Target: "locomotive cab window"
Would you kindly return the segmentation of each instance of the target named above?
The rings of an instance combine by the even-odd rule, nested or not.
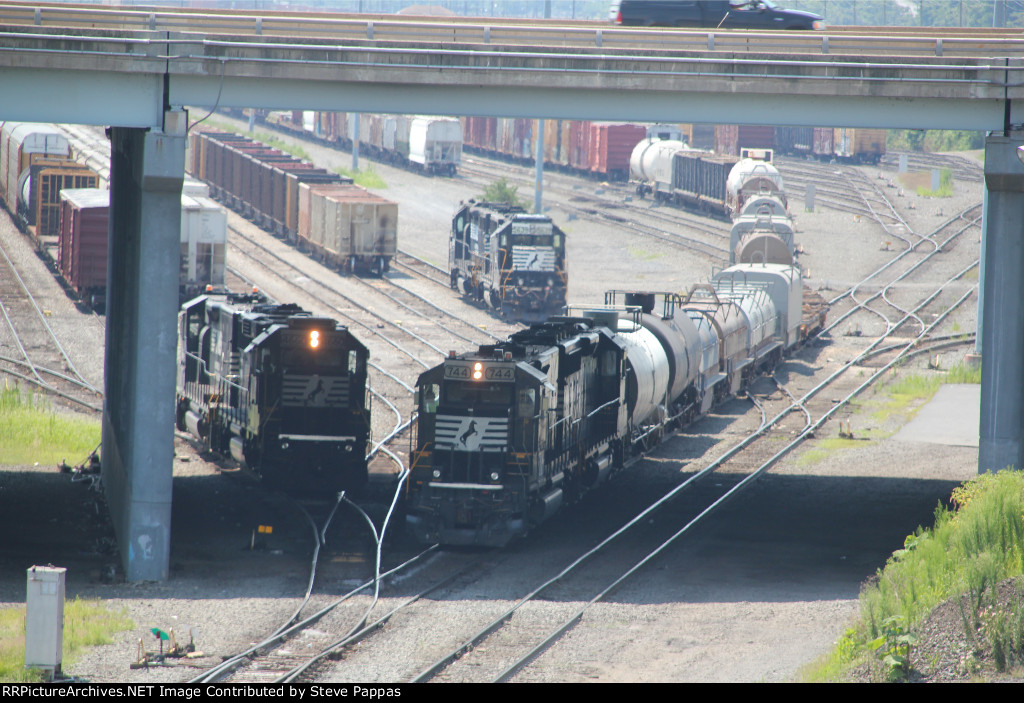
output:
[[[506,408],[511,407],[513,400],[513,385],[506,383],[478,383],[458,381],[444,383],[444,399],[446,404],[474,408],[478,406],[489,406],[498,405]]]
[[[517,412],[518,417],[522,419],[530,419],[536,415],[536,390],[531,388],[520,390],[518,395]]]
[[[433,414],[437,412],[440,390],[438,384],[427,384],[421,390],[421,395],[420,412],[424,414]]]
[[[552,246],[553,236],[549,235],[518,234],[512,236],[512,244],[524,246]]]

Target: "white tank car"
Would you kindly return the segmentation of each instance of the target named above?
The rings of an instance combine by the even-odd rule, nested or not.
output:
[[[771,263],[787,265],[794,263],[794,230],[792,220],[786,216],[776,217],[765,212],[755,215],[747,215],[734,219],[730,235],[730,264],[751,263]]]
[[[784,197],[780,198],[777,194],[760,194],[746,199],[746,200],[738,216],[754,216],[762,214],[766,214],[776,217],[790,217],[787,206],[784,201]]]
[[[655,138],[649,138],[640,142],[634,147],[630,160],[630,175],[632,180],[638,181],[637,192],[642,197],[651,192],[670,192],[672,185],[672,169],[673,155],[680,151],[693,151],[681,140],[662,140]]]
[[[764,284],[776,310],[779,336],[787,350],[801,341],[800,329],[802,321],[803,283],[800,269],[793,265],[769,264],[744,264],[732,266],[719,272],[713,279],[716,289],[721,290],[733,285],[744,286],[755,284]]]
[[[733,218],[741,213],[747,200],[757,195],[772,194],[779,198],[784,205],[788,205],[784,190],[783,180],[777,169],[769,161],[750,158],[744,158],[734,165],[727,179],[726,186],[726,203]]]

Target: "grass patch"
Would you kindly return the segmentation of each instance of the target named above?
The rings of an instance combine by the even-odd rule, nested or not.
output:
[[[886,386],[884,390],[889,396],[883,407],[872,414],[872,418],[879,421],[884,421],[894,414],[907,412],[910,417],[924,401],[930,400],[942,384],[961,384],[966,383],[981,384],[981,367],[973,368],[963,364],[957,364],[944,373],[926,375],[914,374],[901,376]]]
[[[373,169],[368,169],[356,171],[344,168],[336,168],[335,172],[343,176],[352,178],[355,184],[368,189],[386,189],[388,186],[382,177]]]
[[[650,261],[659,259],[664,257],[664,254],[652,252],[630,246],[628,250],[631,257],[636,260],[643,261]]]
[[[73,415],[56,413],[46,398],[29,392],[25,393],[17,386],[6,385],[0,392],[0,451],[1,463],[6,465],[43,464],[59,464],[62,460],[77,461],[85,458],[99,445],[101,436],[101,421]]]
[[[804,467],[821,461],[834,452],[864,446],[864,442],[853,439],[839,438],[826,438],[815,443],[815,447],[803,453],[797,461],[798,465]]]
[[[991,599],[985,596],[999,582],[1024,574],[1024,472],[1008,470],[982,475],[959,486],[950,497],[957,509],[936,508],[934,527],[930,529],[919,528],[906,538],[903,548],[895,551],[873,579],[861,590],[859,619],[827,657],[803,673],[806,680],[836,680],[853,662],[872,657],[894,639],[893,623],[899,623],[899,631],[908,634],[939,604],[948,599],[966,594],[970,612],[964,614],[965,622],[982,622],[993,617]],[[908,650],[909,666],[913,664],[912,645]]]
[[[940,183],[937,190],[933,190],[929,187],[918,187],[916,191],[919,196],[932,198],[931,197],[947,198],[953,196],[953,178],[951,169],[942,169],[940,172]]]
[[[235,125],[214,119],[202,121],[203,126],[226,132],[245,135],[267,146],[274,148],[308,162],[312,161],[307,151],[300,146],[289,143],[278,136],[268,132],[257,132],[249,133],[247,129],[241,129]]]
[[[125,612],[113,612],[97,600],[82,600],[77,598],[66,602],[64,607],[63,666],[69,666],[86,648],[111,643],[116,633],[133,628],[134,624]],[[42,674],[36,670],[26,670],[24,666],[25,628],[26,606],[0,608],[0,683],[42,681]]]

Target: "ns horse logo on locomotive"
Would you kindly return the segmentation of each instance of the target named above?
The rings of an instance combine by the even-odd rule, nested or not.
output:
[[[192,432],[212,451],[233,458],[258,474],[267,486],[295,494],[313,495],[361,488],[367,481],[366,447],[370,429],[370,412],[366,398],[368,349],[334,319],[314,316],[293,304],[269,304],[260,295],[202,295],[183,305],[179,317],[177,423],[179,430]]]
[[[592,320],[558,317],[512,335],[506,342],[480,347],[478,351],[450,357],[419,377],[419,418],[411,468],[407,526],[416,540],[459,545],[501,546],[559,510],[563,500],[603,477],[613,463],[621,465],[621,434],[626,409],[617,402],[625,393],[626,347],[606,328],[591,328]]]
[[[501,546],[532,528],[660,442],[669,430],[682,427],[710,410],[714,403],[736,392],[822,328],[825,304],[804,306],[808,299],[799,269],[788,264],[737,264],[716,274],[711,284],[694,286],[689,294],[625,292],[625,305],[616,305],[620,290],[607,293],[604,307],[580,311],[579,316],[556,316],[512,335],[507,341],[459,355],[453,353],[439,366],[422,373],[418,381],[419,415],[410,474],[406,524],[415,540],[456,545]]]
[[[566,301],[567,281],[565,247],[565,233],[546,216],[526,213],[521,207],[504,203],[470,202],[462,204],[453,218],[449,254],[451,286],[470,299],[484,302],[504,317],[525,322],[538,322],[562,311]]]

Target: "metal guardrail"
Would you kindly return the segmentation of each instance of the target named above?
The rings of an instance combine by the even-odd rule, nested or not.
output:
[[[454,71],[495,72],[495,65],[513,66],[517,75],[546,74],[564,85],[587,74],[609,80],[636,78],[657,79],[664,90],[672,90],[681,80],[710,87],[712,82],[759,79],[794,82],[854,81],[879,84],[877,95],[900,97],[910,84],[930,84],[930,98],[1016,97],[1024,83],[1024,62],[985,58],[875,57],[862,55],[840,58],[780,51],[774,55],[736,52],[723,53],[643,51],[612,49],[548,47],[492,44],[493,48],[459,43],[377,42],[338,43],[334,39],[152,31],[101,30],[83,31],[79,28],[40,28],[0,24],[0,62],[21,67],[44,67],[59,70],[95,68],[101,63],[108,71],[262,77],[266,66],[302,64],[304,79],[335,80],[337,68],[373,69],[383,81],[405,70],[404,81],[426,69],[434,80]]]
[[[335,40],[367,40],[377,42],[403,42],[513,45],[525,48],[567,48],[638,49],[667,52],[686,51],[767,54],[801,54],[906,57],[966,57],[983,58],[1024,57],[1024,37],[1001,30],[946,30],[956,35],[944,34],[934,28],[838,28],[822,32],[689,31],[685,30],[626,28],[595,22],[501,20],[483,21],[477,18],[430,18],[403,19],[396,16],[271,12],[256,14],[245,11],[195,11],[182,9],[138,10],[105,6],[46,3],[0,2],[0,24],[117,30],[289,37],[317,37]]]

